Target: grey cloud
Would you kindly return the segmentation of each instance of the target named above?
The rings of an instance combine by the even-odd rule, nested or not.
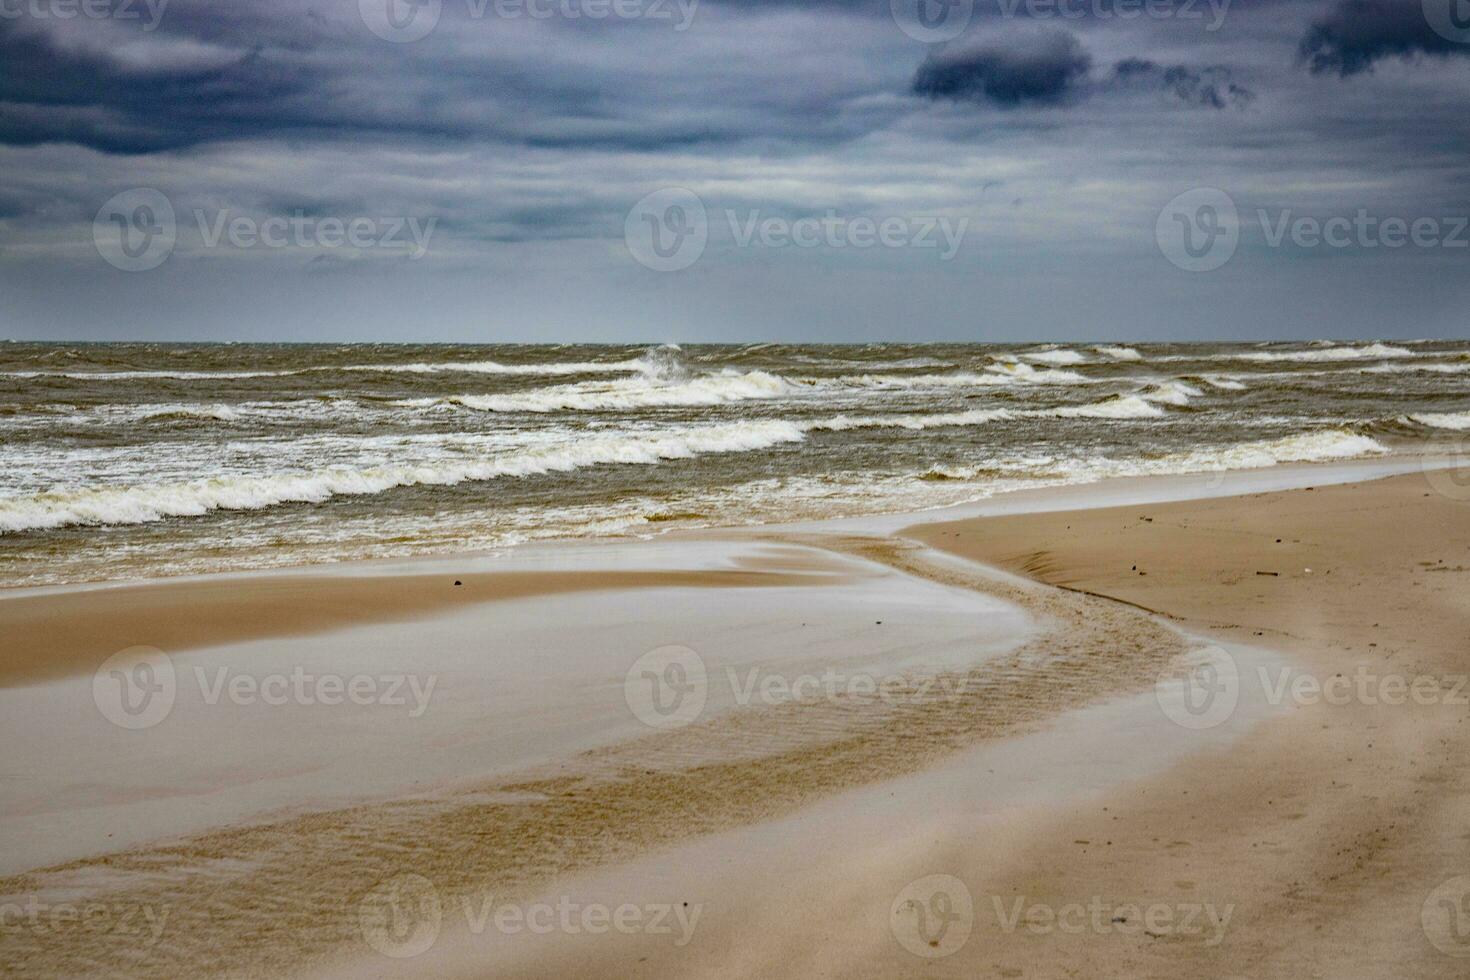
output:
[[[780,337],[814,329],[891,331],[910,314],[943,330],[971,330],[981,309],[989,322],[1071,324],[1090,333],[1134,333],[1145,315],[1163,332],[1196,330],[1177,282],[1158,272],[1153,227],[1163,201],[1195,185],[1226,189],[1246,217],[1260,207],[1349,216],[1359,207],[1408,216],[1463,213],[1469,170],[1465,64],[1427,56],[1428,36],[1394,50],[1381,29],[1356,41],[1329,0],[1234,0],[1219,31],[1183,18],[1003,20],[993,0],[978,1],[969,35],[940,48],[919,44],[896,27],[887,0],[703,0],[688,31],[637,23],[465,19],[463,0],[447,0],[435,34],[409,45],[370,36],[349,0],[173,0],[150,36],[113,24],[0,21],[0,325],[34,333],[126,332],[220,337],[278,328],[300,336],[359,335],[370,320],[385,337],[429,321],[476,334],[490,309],[505,322],[564,340],[569,323],[607,337],[667,321],[673,294],[692,333],[735,336],[756,322]],[[972,216],[974,240],[949,268],[929,270],[916,255],[734,250],[717,237],[687,275],[653,277],[622,250],[623,222],[633,201],[669,184],[694,188],[720,228],[726,213]],[[1215,332],[1312,310],[1366,330],[1389,319],[1422,332],[1463,310],[1463,255],[1410,253],[1263,265],[1276,288],[1270,301],[1245,288],[1208,307]],[[413,263],[340,256],[307,265],[300,254],[201,248],[195,210],[239,214],[396,215],[438,220],[431,254]],[[106,198],[135,186],[161,189],[178,209],[181,239],[172,260],[153,274],[110,277],[91,242],[93,216]],[[1354,85],[1323,83],[1296,61],[1300,43],[1317,26],[1331,73],[1406,50],[1418,69],[1356,74]]]
[[[1454,43],[1431,28],[1422,0],[1342,0],[1325,15],[1314,22],[1299,45],[1299,57],[1314,74],[1335,73],[1343,77],[1371,71],[1376,62],[1389,58],[1408,59],[1424,55],[1441,57],[1470,56],[1470,44]],[[1461,0],[1430,0],[1453,5]]]
[[[840,66],[819,20],[802,20],[795,38],[762,38],[763,18],[731,25],[764,52],[807,41],[814,58],[784,60],[781,73],[747,58],[713,74],[707,68],[731,50],[717,30],[675,32],[663,23],[470,19],[448,2],[437,32],[418,43],[394,45],[372,36],[356,18],[354,1],[307,16],[292,7],[176,0],[155,32],[113,23],[51,24],[0,19],[0,145],[73,143],[110,153],[138,154],[183,150],[209,143],[267,138],[401,142],[418,145],[478,141],[573,150],[586,147],[645,152],[738,144],[745,141],[830,142],[860,137],[894,115],[852,105],[899,81],[856,61]]]
[[[1113,83],[1126,87],[1139,87],[1160,89],[1170,93],[1186,104],[1217,109],[1242,108],[1250,103],[1255,97],[1252,91],[1233,81],[1231,70],[1225,66],[1211,66],[1197,69],[1186,65],[1161,65],[1147,59],[1129,58],[1116,63],[1113,70]]]
[[[1056,104],[1066,101],[1084,81],[1092,60],[1075,36],[1063,31],[1025,35],[1008,43],[989,42],[973,47],[952,48],[932,55],[921,65],[913,80],[913,89],[917,94],[933,99],[987,101],[1003,106],[1017,106],[1025,103]]]
[[[920,67],[913,81],[913,92],[931,99],[987,102],[1010,108],[1026,103],[1049,105],[1082,101],[1099,93],[1141,90],[1163,91],[1188,106],[1217,109],[1245,107],[1255,96],[1252,91],[1234,81],[1232,69],[1221,64],[1197,68],[1182,64],[1163,64],[1137,56],[1118,60],[1105,78],[1095,81],[1090,76],[1092,57],[1075,36],[1061,31],[1028,36],[1008,46],[993,42],[977,47],[950,49],[931,55]]]

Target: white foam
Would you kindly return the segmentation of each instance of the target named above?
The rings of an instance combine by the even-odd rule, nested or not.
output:
[[[1385,454],[1390,450],[1376,440],[1347,429],[1336,428],[1302,433],[1276,439],[1239,444],[1223,451],[1195,451],[1186,455],[1186,459],[1205,463],[1202,469],[1236,469],[1265,467],[1283,463],[1327,461]]]
[[[868,428],[898,428],[912,430],[922,430],[932,428],[980,425],[1017,418],[1021,413],[1003,409],[979,409],[962,412],[909,415],[839,416],[816,422],[806,423],[807,430],[843,431]]]
[[[1130,395],[1081,406],[1073,406],[1041,411],[1027,414],[1044,416],[1049,415],[1066,418],[1091,418],[1121,420],[1159,418],[1165,416],[1165,411],[1138,396]]]
[[[238,408],[223,404],[193,404],[184,403],[143,406],[137,417],[141,420],[181,417],[205,419],[220,421],[236,421],[242,417],[242,412]]]
[[[1040,456],[986,458],[968,467],[933,465],[924,475],[931,479],[970,480],[1004,474],[1003,489],[1015,489],[1021,486],[1048,486],[1091,483],[1110,478],[1175,475],[1272,467],[1283,463],[1316,462],[1380,455],[1389,451],[1377,441],[1345,429],[1332,429],[1307,432],[1272,440],[1253,441],[1224,447],[1169,454],[1156,459],[1112,459],[1104,457],[1062,457]]]
[[[549,376],[606,373],[625,373],[646,371],[650,365],[646,360],[641,358],[614,362],[569,362],[534,364],[508,364],[492,361],[462,362],[421,362],[406,364],[376,365],[370,364],[345,366],[340,368],[315,368],[310,370],[325,371],[337,370],[355,372],[431,374],[452,373],[473,373],[497,375],[536,375]]]
[[[1179,407],[1187,406],[1191,398],[1202,396],[1203,392],[1196,388],[1181,381],[1174,380],[1151,386],[1139,396],[1146,401],[1167,404]]]
[[[1134,348],[1122,346],[1097,346],[1092,349],[1099,353],[1119,361],[1137,361],[1143,359],[1143,355]]]
[[[1409,364],[1397,363],[1383,363],[1360,369],[1362,373],[1387,373],[1391,374],[1408,373],[1432,373],[1457,374],[1470,372],[1470,360],[1458,362],[1442,362]]]
[[[808,430],[841,431],[864,428],[899,428],[912,430],[983,425],[998,421],[1008,421],[1026,418],[1088,418],[1122,420],[1158,418],[1166,415],[1163,410],[1135,396],[1124,396],[1095,403],[1046,409],[978,409],[959,412],[930,414],[855,416],[842,415],[816,422],[804,423]]]
[[[1412,414],[1406,417],[1414,423],[1433,428],[1453,430],[1463,430],[1470,429],[1470,411],[1455,413],[1428,413]]]
[[[802,430],[790,421],[765,421],[687,428],[658,435],[611,435],[579,439],[559,445],[508,453],[489,460],[442,462],[410,466],[334,467],[314,471],[262,476],[232,476],[168,484],[65,490],[0,499],[0,533],[75,525],[146,523],[177,516],[199,516],[215,510],[254,510],[291,502],[320,502],[335,496],[376,494],[392,488],[419,485],[446,485],[555,472],[566,472],[601,464],[650,464],[708,454],[753,451],[803,439]]]
[[[1244,360],[1262,362],[1295,361],[1308,362],[1333,362],[1410,357],[1416,356],[1405,348],[1376,343],[1361,347],[1342,346],[1338,347],[1322,347],[1309,350],[1252,352],[1225,356]]]
[[[752,400],[778,398],[800,392],[799,387],[779,376],[762,371],[739,372],[728,370],[679,383],[659,383],[639,378],[608,382],[576,384],[506,395],[464,395],[441,398],[412,399],[390,403],[402,407],[426,407],[442,404],[457,405],[480,411],[541,413],[563,411],[625,410],[652,407],[686,407],[711,406]]]
[[[1197,450],[1171,457],[1189,468],[1170,472],[1187,472],[1199,470],[1220,470],[1265,467],[1287,462],[1311,462],[1376,455],[1388,452],[1387,448],[1372,438],[1341,428],[1310,431],[1277,439],[1244,443],[1218,450]]]
[[[999,387],[1090,384],[1092,380],[1074,372],[1050,369],[1039,369],[1016,361],[989,365],[981,372],[957,372],[941,374],[901,375],[868,374],[858,375],[845,375],[835,379],[836,384],[852,388],[879,390],[909,390],[974,387]],[[834,379],[802,378],[797,382],[819,386],[832,384]]]
[[[1084,363],[1086,359],[1078,352],[1064,348],[1049,348],[1044,350],[1024,352],[1018,355],[1026,359],[1054,365],[1075,365]]]

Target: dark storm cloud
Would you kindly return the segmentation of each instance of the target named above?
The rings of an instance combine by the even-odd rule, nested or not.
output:
[[[701,0],[687,31],[641,21],[469,17],[466,0],[445,0],[436,31],[417,43],[393,44],[367,31],[354,0],[171,0],[155,31],[114,23],[0,18],[0,324],[30,333],[108,331],[120,287],[142,311],[127,329],[180,336],[362,335],[349,307],[391,338],[427,323],[487,340],[485,316],[561,340],[570,324],[625,337],[677,318],[695,337],[735,337],[756,322],[776,336],[889,330],[913,320],[943,333],[972,330],[977,309],[1007,324],[1068,324],[1080,334],[1130,334],[1147,318],[1165,331],[1210,332],[1178,311],[1190,308],[1152,238],[1160,207],[1191,186],[1219,187],[1234,197],[1244,219],[1261,207],[1330,216],[1366,207],[1405,217],[1462,213],[1470,180],[1470,67],[1424,30],[1418,0],[1375,3],[1364,13],[1334,0],[1190,0],[1145,6],[1090,0],[1043,3],[977,0],[965,34],[939,48],[904,34],[886,0]],[[952,265],[931,271],[910,253],[734,250],[724,232],[729,208],[750,215],[939,215],[972,217],[973,239]],[[411,263],[203,247],[198,228],[204,215],[410,216],[438,222],[430,255]],[[178,211],[179,248],[157,274],[109,280],[91,240],[94,215],[114,193],[157,187]],[[692,188],[709,208],[710,248],[688,273],[660,278],[635,264],[624,249],[623,224],[634,202],[665,185]],[[1397,281],[1378,257],[1294,263],[1274,256],[1278,300],[1330,266],[1339,287],[1318,292],[1365,331],[1369,312],[1436,298],[1430,272]],[[1213,333],[1229,332],[1231,321],[1294,323],[1249,288],[1213,313]],[[1413,70],[1362,70],[1404,55]],[[1426,269],[1425,258],[1401,255],[1399,268]],[[262,294],[278,298],[269,315],[252,305]]]
[[[1453,42],[1433,29],[1426,14],[1426,4],[1418,0],[1341,0],[1326,14],[1314,22],[1299,45],[1299,55],[1314,74],[1335,73],[1344,77],[1370,71],[1376,62],[1389,58],[1411,59],[1418,56],[1453,57],[1470,56],[1470,44]],[[1429,0],[1452,8],[1459,0]]]
[[[96,46],[66,46],[60,38],[7,21],[0,23],[0,142],[21,145],[60,141],[76,143],[109,152],[140,153],[179,148],[226,135],[250,135],[285,124],[290,116],[287,106],[312,88],[309,74],[264,57],[258,49],[197,48],[193,58],[169,62],[169,34],[158,37],[158,61],[130,65],[108,51],[102,38]]]
[[[1255,96],[1250,90],[1234,81],[1232,69],[1219,65],[1197,68],[1182,64],[1161,64],[1145,58],[1131,57],[1116,62],[1108,76],[1094,81],[1090,75],[1092,57],[1079,40],[1069,33],[1059,31],[989,42],[980,46],[952,49],[933,54],[921,65],[913,81],[913,92],[928,98],[992,103],[1007,108],[1024,104],[1051,105],[1081,101],[1100,93],[1131,91],[1160,91],[1188,106],[1218,109],[1245,107]]]
[[[224,5],[195,0],[174,0],[154,31],[132,24],[0,20],[0,144],[23,146],[62,141],[116,154],[173,151],[221,141],[269,138],[394,141],[416,145],[473,140],[552,148],[599,148],[642,152],[734,144],[745,140],[838,141],[863,135],[892,115],[848,106],[887,84],[864,65],[791,61],[780,75],[750,64],[706,81],[707,64],[726,52],[716,35],[677,34],[664,22],[466,18],[464,5],[449,4],[435,34],[414,44],[391,44],[371,35],[357,18],[355,0],[306,14],[291,5]]]
[[[1113,70],[1113,82],[1121,86],[1159,89],[1170,93],[1186,104],[1217,109],[1242,108],[1255,97],[1252,91],[1232,81],[1232,71],[1226,66],[1211,66],[1199,69],[1183,65],[1161,65],[1147,59],[1129,58],[1116,63]]]
[[[921,65],[913,81],[913,92],[932,99],[987,101],[1003,106],[1017,106],[1027,103],[1049,105],[1062,103],[1075,93],[1084,80],[1091,65],[1091,59],[1076,37],[1064,31],[1052,31],[973,47],[949,49],[932,55]]]

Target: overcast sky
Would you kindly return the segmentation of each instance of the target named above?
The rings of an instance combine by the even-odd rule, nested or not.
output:
[[[462,0],[0,0],[0,337],[54,339],[594,341],[1151,339],[1470,336],[1470,0]]]

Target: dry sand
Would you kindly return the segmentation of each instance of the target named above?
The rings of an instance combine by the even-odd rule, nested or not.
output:
[[[3,930],[5,964],[25,976],[103,972],[128,975],[277,974],[333,964],[355,974],[451,973],[436,959],[390,960],[364,948],[360,908],[381,883],[409,873],[431,881],[449,916],[491,887],[501,896],[532,896],[671,856],[686,898],[703,887],[723,915],[705,919],[699,941],[653,954],[636,942],[586,948],[564,937],[535,962],[459,958],[454,967],[475,975],[743,975],[944,976],[1461,977],[1468,963],[1434,948],[1420,920],[1426,898],[1441,881],[1470,872],[1469,709],[1459,704],[1290,704],[1234,741],[1166,727],[1184,758],[1106,787],[947,812],[939,783],[904,782],[938,765],[1051,738],[1035,756],[1064,782],[1128,749],[1130,730],[1158,743],[1158,715],[1114,715],[1106,738],[1065,734],[1076,709],[1150,711],[1154,678],[1188,644],[1145,609],[1218,636],[1281,650],[1310,676],[1436,677],[1445,687],[1470,669],[1470,508],[1432,493],[1422,477],[1176,504],[972,520],[910,529],[908,539],[1038,579],[1033,586],[939,559],[906,540],[812,535],[802,542],[1023,605],[1049,632],[966,673],[960,697],[918,694],[885,706],[839,698],[746,711],[573,758],[551,770],[447,794],[239,827],[0,880],[0,896],[73,895],[116,908],[169,909],[169,925],[157,944],[70,930]],[[1054,909],[1099,898],[1109,907],[1204,903],[1233,907],[1222,936],[1134,931],[1112,921],[1078,932],[997,929],[991,903],[1019,899]],[[950,956],[925,960],[901,949],[886,926],[896,884],[932,872],[964,879],[976,899],[975,936]],[[126,602],[98,611],[76,649],[140,606]],[[746,849],[711,859],[699,841],[744,839]],[[372,584],[343,579],[340,614],[353,615],[352,591]],[[764,864],[785,847],[807,854],[807,862]],[[854,847],[850,833],[875,821],[868,847]],[[85,606],[104,590],[55,596]],[[383,611],[395,591],[390,584],[369,600]],[[267,616],[278,595],[243,619]],[[407,602],[392,615],[432,611]]]

